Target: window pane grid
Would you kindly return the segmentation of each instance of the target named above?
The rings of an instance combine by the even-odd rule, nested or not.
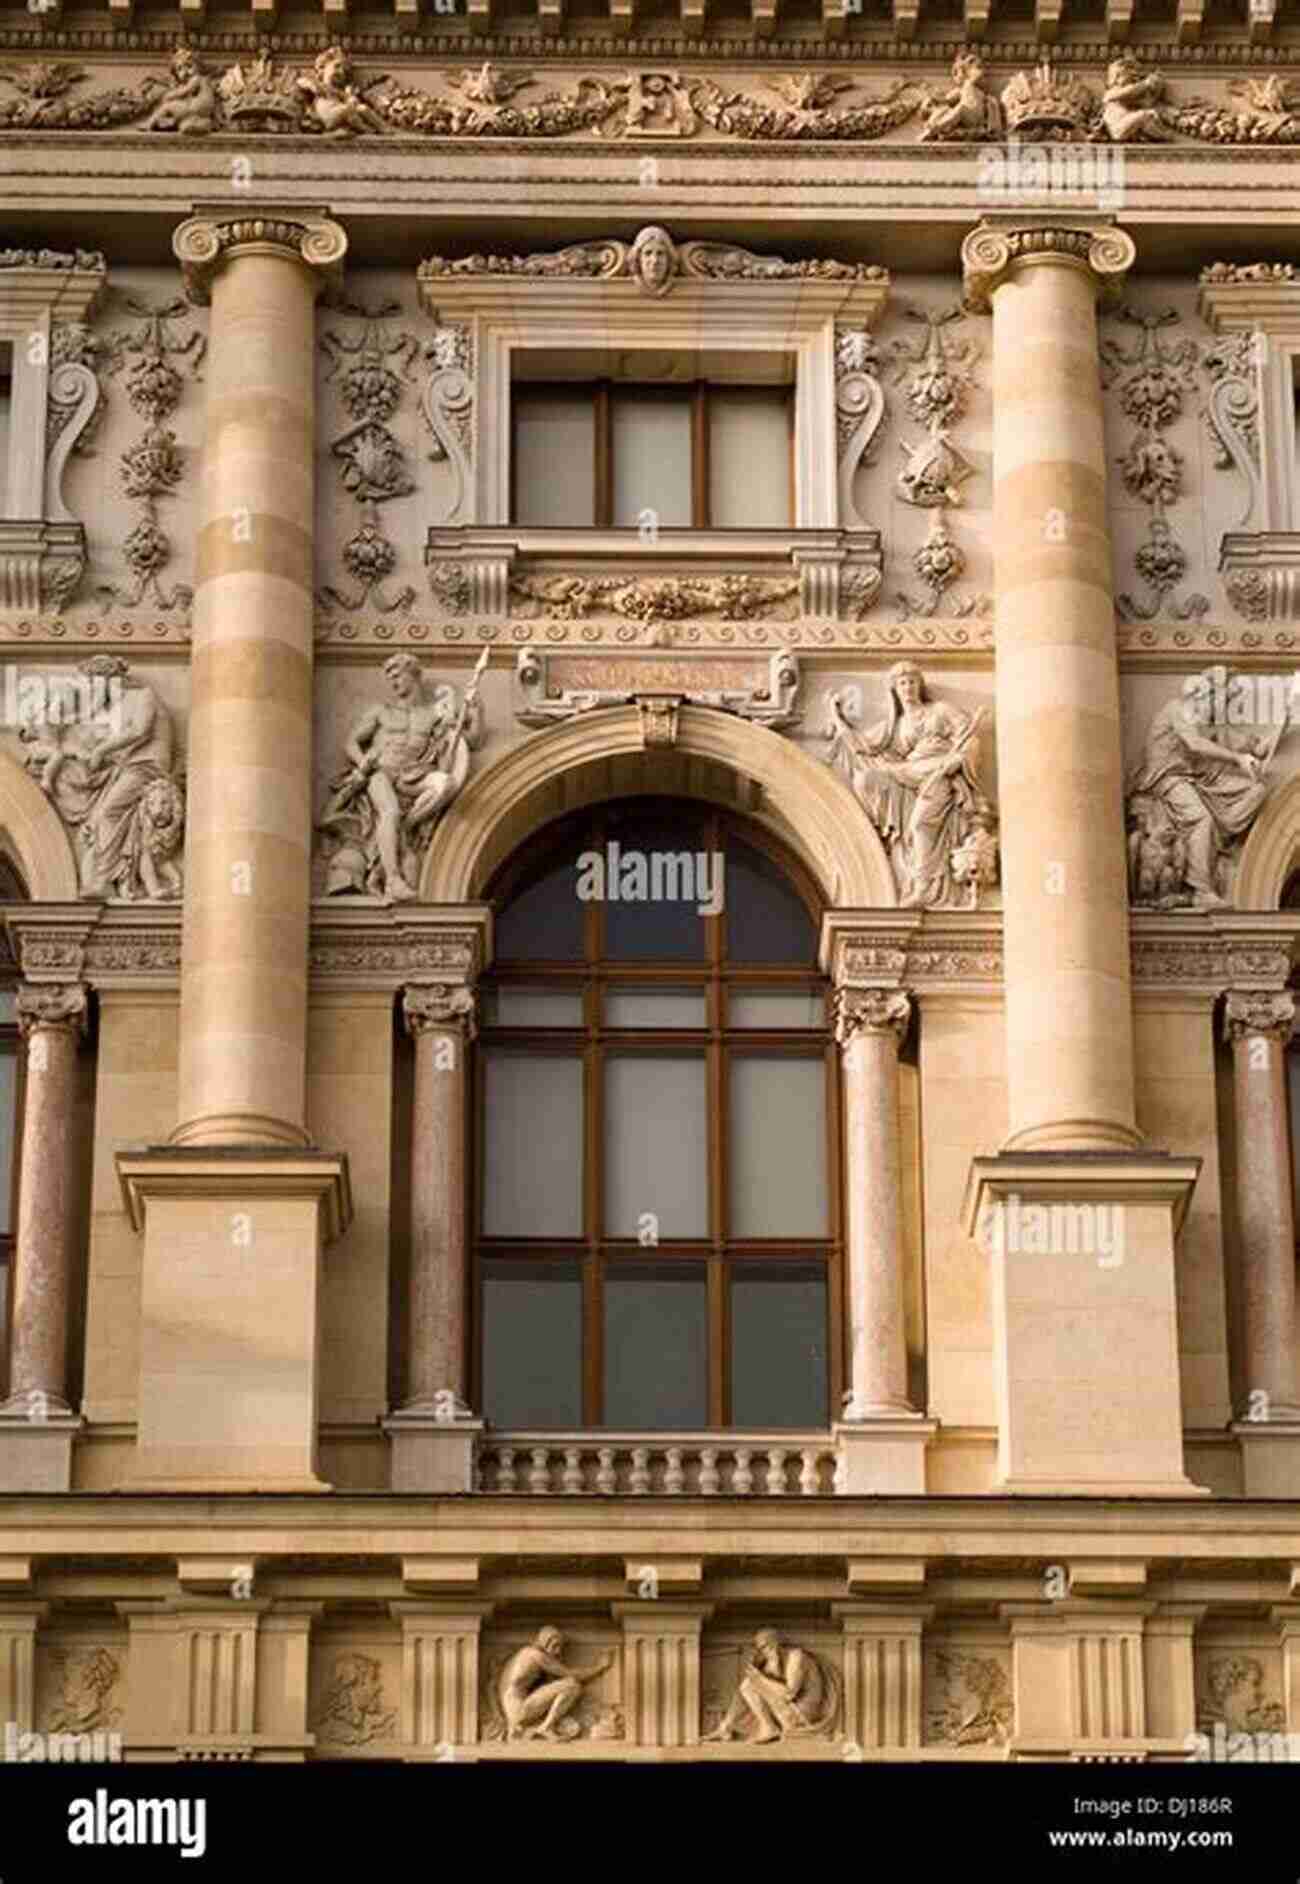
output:
[[[838,1081],[828,1035],[825,983],[811,966],[812,946],[801,961],[728,963],[726,911],[701,918],[702,959],[626,960],[608,955],[604,905],[595,900],[584,910],[584,960],[552,965],[521,957],[488,978],[504,986],[582,989],[584,1028],[484,1028],[492,1050],[575,1051],[583,1058],[582,1236],[483,1236],[475,1240],[479,1270],[515,1255],[542,1265],[578,1262],[582,1283],[581,1424],[594,1430],[627,1424],[606,1411],[609,1315],[615,1314],[616,1344],[629,1338],[624,1288],[651,1263],[682,1283],[690,1317],[703,1316],[703,1334],[679,1326],[673,1335],[692,1354],[698,1336],[706,1341],[707,1429],[740,1427],[733,1403],[733,1341],[753,1342],[765,1324],[751,1312],[737,1337],[733,1295],[739,1277],[752,1289],[798,1265],[808,1289],[819,1288],[825,1326],[819,1351],[827,1399],[823,1419],[831,1418],[843,1372],[839,1359],[843,1320],[837,1297],[842,1270],[837,1176]],[[705,1082],[706,1217],[699,1234],[674,1235],[661,1224],[658,1242],[648,1246],[636,1234],[614,1235],[607,1221],[609,1066],[684,1059],[703,1063]],[[730,1095],[738,1062],[756,1057],[772,1065],[822,1062],[826,1097],[825,1220],[810,1233],[741,1234],[731,1219]],[[606,1021],[607,995],[620,988],[641,996],[694,989],[705,996],[703,1025],[619,1028]],[[728,1025],[728,998],[764,991],[800,1002],[810,1015],[802,1026],[786,1028]],[[734,828],[727,816],[695,807],[691,831],[677,840],[682,849],[720,849]],[[581,848],[599,848],[627,823],[600,811],[587,815]],[[752,1396],[763,1373],[747,1348],[741,1358],[741,1396]],[[683,1408],[666,1389],[663,1430],[685,1430]],[[774,1279],[758,1303],[778,1300],[781,1283]],[[653,805],[632,805],[624,818],[651,814]],[[634,1229],[626,1198],[621,1228]],[[684,1278],[703,1277],[702,1297]]]

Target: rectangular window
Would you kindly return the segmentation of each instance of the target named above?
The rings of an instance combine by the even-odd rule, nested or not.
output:
[[[483,1405],[485,1418],[497,1426],[521,1428],[573,1428],[582,1424],[582,1280],[578,1262],[563,1259],[535,1260],[494,1259],[484,1262],[482,1280]]]
[[[572,384],[517,382],[512,389],[513,521],[525,527],[640,528],[651,517],[658,528],[790,528],[793,520],[793,386],[714,384],[701,380],[669,386],[603,381]]]

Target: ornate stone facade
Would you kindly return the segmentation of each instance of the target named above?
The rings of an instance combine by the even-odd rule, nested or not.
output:
[[[1127,4],[844,7],[562,8],[344,15],[163,16],[95,6],[0,9],[0,855],[23,889],[5,908],[23,1095],[0,1407],[0,1717],[24,1734],[118,1735],[132,1760],[1185,1761],[1215,1733],[1249,1742],[1299,1732],[1300,1435],[1292,1153],[1300,772],[1290,681],[1300,640],[1293,147],[1300,144],[1300,40],[1270,0],[1237,21],[1185,0],[1167,25]],[[593,1317],[619,1264],[657,1258],[599,1223],[618,1054],[646,1044],[602,1009],[641,975],[674,998],[706,996],[659,1060],[709,1064],[713,1165],[757,1066],[812,1067],[832,1098],[821,1188],[832,1274],[823,1334],[767,1371],[826,1383],[813,1423],[730,1424],[731,1371],[695,1425],[588,1422],[601,1368],[591,1353],[571,1422],[492,1423],[480,1304],[489,1281],[598,1248]],[[647,801],[702,805],[737,851],[736,910],[769,866],[818,930],[798,968],[748,963],[721,907],[705,955],[580,963],[530,905],[557,825],[644,813]],[[586,1082],[578,1227],[484,1231],[501,1065],[522,1082],[501,1113],[538,1201],[559,1157],[558,1101],[522,1084],[528,1055]],[[687,522],[621,522],[618,401],[690,410],[672,473]],[[592,483],[591,523],[521,523],[520,386],[569,402],[545,466],[548,500]],[[789,409],[775,449],[710,428],[738,389]],[[747,1182],[802,1179],[793,1099]],[[730,1262],[744,1196],[729,1193],[707,1224],[708,1262]],[[583,948],[618,924],[584,909]]]

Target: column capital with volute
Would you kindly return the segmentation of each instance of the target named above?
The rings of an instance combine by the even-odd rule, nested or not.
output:
[[[198,306],[209,304],[213,276],[234,256],[252,253],[295,259],[318,273],[321,288],[336,288],[342,281],[342,265],[349,246],[344,228],[326,213],[279,206],[261,206],[252,214],[247,204],[222,204],[200,207],[174,231],[172,247],[181,269],[187,297]]]
[[[1021,268],[1046,264],[1075,267],[1090,275],[1103,302],[1112,301],[1121,293],[1124,278],[1136,258],[1136,247],[1131,237],[1108,221],[1018,218],[1006,221],[987,219],[965,237],[961,255],[966,309],[972,313],[989,313],[994,292]]]

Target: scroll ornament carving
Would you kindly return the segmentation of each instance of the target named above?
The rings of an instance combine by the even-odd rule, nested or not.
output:
[[[97,899],[113,897],[134,901],[171,901],[181,897],[185,806],[184,776],[176,745],[171,713],[150,684],[133,675],[123,658],[105,653],[89,657],[77,666],[91,701],[107,691],[108,707],[65,721],[50,714],[25,720],[18,730],[25,764],[75,837],[82,897]]]
[[[27,1040],[38,1028],[67,1028],[78,1034],[84,1032],[88,1010],[87,991],[84,985],[76,982],[59,984],[30,984],[19,987],[16,997],[16,1015],[21,1034]]]
[[[367,706],[354,725],[345,746],[347,765],[335,776],[318,828],[324,842],[326,867],[325,894],[371,894],[390,902],[411,899],[417,894],[420,864],[438,818],[465,785],[472,756],[486,737],[477,689],[490,652],[485,647],[463,696],[446,684],[430,696],[418,658],[406,652],[395,653],[384,665],[390,698]]]
[[[706,690],[692,684],[689,662],[679,670],[678,683],[672,690],[659,685],[659,674],[653,674],[642,687],[623,685],[606,688],[557,689],[547,684],[546,657],[530,644],[519,651],[515,673],[524,704],[515,711],[520,724],[539,728],[571,719],[601,708],[670,695],[681,703],[728,712],[774,731],[787,731],[803,719],[799,699],[801,680],[797,657],[785,649],[771,655],[766,687]]]
[[[1249,516],[1258,479],[1259,450],[1257,364],[1259,338],[1255,332],[1241,331],[1220,336],[1204,353],[1203,362],[1213,387],[1205,416],[1216,447],[1215,468],[1228,469],[1235,464],[1247,481],[1248,500],[1235,525],[1239,528]]]
[[[559,1630],[550,1626],[540,1629],[533,1641],[507,1657],[489,1663],[483,1692],[484,1738],[491,1741],[537,1740],[563,1742],[579,1739],[611,1739],[623,1736],[622,1716],[616,1708],[594,1708],[584,1691],[614,1667],[614,1658],[606,1655],[588,1667],[580,1667],[564,1660],[565,1638]]]
[[[841,771],[887,848],[902,907],[977,907],[980,890],[997,879],[996,812],[979,784],[978,769],[984,709],[972,715],[931,699],[923,674],[914,663],[903,660],[890,669],[887,715],[866,729],[852,720],[853,703],[847,691],[830,694],[825,737],[829,744],[828,761]]]
[[[1131,898],[1135,904],[1159,908],[1225,906],[1236,857],[1270,788],[1263,778],[1288,723],[1275,726],[1270,734],[1232,724],[1223,668],[1189,678],[1178,695],[1159,709],[1149,727],[1142,755],[1126,783]]]
[[[346,1746],[358,1746],[391,1738],[396,1728],[396,1709],[388,1706],[384,1691],[384,1671],[380,1659],[357,1652],[348,1652],[335,1657],[331,1678],[325,1688],[312,1725],[316,1734],[323,1743]]]
[[[450,524],[462,515],[470,490],[473,444],[474,371],[472,331],[466,323],[451,322],[440,324],[422,352],[432,367],[421,392],[421,408],[433,440],[430,459],[450,464],[453,486],[446,502],[434,518],[435,523]]]
[[[953,1746],[1004,1745],[1012,1738],[1013,1704],[1008,1670],[1000,1658],[941,1648],[935,1652],[931,1666],[936,1693],[928,1713],[928,1737],[934,1742]]]
[[[701,1737],[706,1741],[744,1740],[753,1745],[830,1736],[840,1719],[841,1678],[829,1661],[810,1650],[784,1643],[775,1629],[765,1628],[757,1631],[749,1658],[744,1661],[734,1694],[712,1726]]]
[[[858,470],[872,462],[871,448],[885,415],[884,394],[878,376],[879,354],[866,327],[841,327],[836,330],[836,411],[839,460],[838,475],[840,521],[844,528],[867,529],[867,522],[858,509],[853,491]]]
[[[1225,1037],[1230,1041],[1257,1036],[1274,1036],[1283,1044],[1291,1038],[1296,1010],[1295,998],[1289,993],[1278,992],[1229,992],[1225,1005],[1224,1024]]]
[[[343,565],[358,587],[350,596],[332,584],[322,586],[315,597],[322,609],[355,613],[369,601],[383,614],[410,608],[416,592],[407,584],[392,598],[385,597],[381,584],[396,566],[397,554],[380,521],[378,506],[417,489],[402,444],[388,423],[400,406],[420,344],[413,333],[391,329],[391,319],[401,311],[397,300],[371,307],[343,301],[338,312],[361,321],[360,331],[352,337],[334,328],[322,332],[320,345],[330,362],[324,381],[337,378],[341,402],[354,422],[331,443],[331,453],[337,463],[342,484],[361,506],[363,520],[342,548]]]

